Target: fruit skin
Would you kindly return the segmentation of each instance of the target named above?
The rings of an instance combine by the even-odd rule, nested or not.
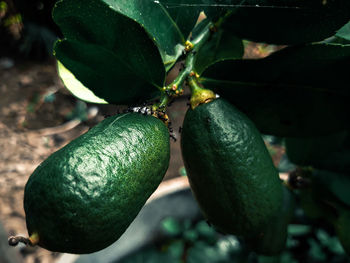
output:
[[[119,238],[136,216],[148,198],[159,185],[168,167],[170,155],[169,138],[168,129],[160,120],[152,116],[146,116],[135,113],[126,113],[107,118],[89,131],[53,154],[40,165],[29,178],[25,188],[24,204],[27,226],[29,234],[38,233],[39,237],[39,245],[49,250],[70,253],[90,253],[105,248]]]
[[[181,145],[183,158],[192,190],[205,216],[220,231],[236,235],[249,236],[255,235],[260,229],[280,208],[282,200],[282,187],[279,177],[259,132],[248,118],[227,102],[221,99],[217,99],[213,101],[188,110],[183,124]]]
[[[288,233],[288,226],[291,222],[293,218],[296,205],[296,201],[293,194],[287,187],[283,187],[283,202],[281,207],[275,215],[271,219],[266,226],[263,227],[259,235],[247,241],[251,247],[256,253],[265,255],[270,256],[275,255],[281,253],[285,249]]]

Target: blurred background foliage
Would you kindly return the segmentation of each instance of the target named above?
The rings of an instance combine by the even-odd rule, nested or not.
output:
[[[52,48],[54,42],[61,34],[59,29],[52,20],[51,13],[56,0],[35,0],[31,1],[21,0],[0,0],[0,56],[6,56],[28,58],[38,60],[43,60],[51,56],[52,56]]]

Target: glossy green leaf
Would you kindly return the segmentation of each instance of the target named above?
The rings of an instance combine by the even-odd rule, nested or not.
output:
[[[249,116],[255,123],[262,133],[280,136],[301,137],[327,134],[341,130],[348,126],[348,103],[350,92],[348,85],[348,75],[345,70],[350,67],[350,46],[330,44],[314,44],[304,46],[292,47],[279,51],[264,59],[250,60],[228,60],[219,62],[208,67],[202,75],[201,82],[208,88],[212,88],[220,95],[228,100]]]
[[[336,36],[344,39],[350,41],[350,22],[349,22],[341,28],[336,34]]]
[[[162,5],[158,1],[148,0],[143,1],[135,0],[122,1],[112,0],[97,0],[93,1],[89,0],[92,4],[90,6],[90,16],[94,15],[94,5],[99,5],[104,4],[111,10],[115,11],[115,15],[124,15],[137,22],[146,30],[156,44],[162,57],[164,64],[168,67],[174,64],[179,56],[180,56],[184,46],[185,39],[176,24]],[[71,31],[76,35],[75,28],[69,28],[70,21],[66,21],[65,9],[61,11],[56,8],[54,10],[53,15],[55,22],[61,27],[65,36]],[[97,16],[96,21],[102,25],[105,21],[105,16]],[[79,9],[74,9],[78,12],[79,12]],[[89,5],[88,1],[85,5]],[[128,31],[128,28],[123,29]],[[66,25],[68,28],[64,27]],[[66,2],[67,0],[62,1]]]
[[[203,76],[228,81],[250,82],[259,84],[266,83],[283,86],[291,85],[316,86],[313,88],[321,89],[340,94],[350,94],[350,89],[347,84],[348,78],[347,69],[350,65],[350,45],[331,44],[323,43],[311,44],[285,48],[263,59],[229,60],[214,64],[205,71]]]
[[[216,81],[208,79],[203,79],[202,83],[205,87],[210,88],[229,101],[248,116],[262,133],[279,136],[300,137],[305,137],[317,135],[324,135],[344,129],[348,124],[348,98],[328,92],[318,91],[271,85],[264,85],[258,86],[248,83]]]
[[[200,12],[203,11],[203,7],[201,4],[206,0],[194,0],[189,3],[188,0],[159,0],[158,2],[164,7],[173,19],[180,29],[185,37],[186,39],[192,30],[196,23],[198,19]]]
[[[141,24],[152,37],[155,42],[156,42],[167,70],[171,68],[182,53],[184,47],[185,39],[178,27],[161,4],[157,1],[150,0],[142,1],[136,0],[126,1],[106,0],[102,0],[123,14],[126,15]]]
[[[337,133],[324,136],[316,136],[308,138],[286,138],[285,142],[286,152],[290,160],[294,163],[303,166],[312,166],[313,168],[329,170],[333,172],[350,173],[350,149],[345,146],[346,142],[349,138],[349,135],[347,131],[341,131]]]
[[[162,228],[166,233],[167,234],[171,236],[176,236],[181,234],[183,230],[183,229],[179,221],[178,221],[174,218],[168,217],[170,218],[165,218],[161,223]]]
[[[232,14],[225,24],[226,28],[235,34],[241,37],[258,42],[265,42],[275,44],[296,44],[320,41],[334,35],[338,29],[339,29],[350,20],[350,1],[346,0],[310,0],[306,1],[294,0],[285,1],[275,0],[238,0],[234,1],[228,1],[232,4],[236,4],[240,7],[235,7],[231,8]]]
[[[320,161],[322,161],[328,157],[330,153],[340,150],[345,141],[348,136],[348,132],[345,130],[325,136],[315,136],[308,138],[286,138],[285,141],[286,152],[289,160],[296,164],[303,166],[308,166],[316,164]]]
[[[163,85],[165,77],[165,69],[156,44],[141,25],[100,0],[64,0],[57,3],[54,10],[53,17],[63,32],[65,39],[58,41],[55,46],[55,54],[62,64],[66,67],[87,87],[97,96],[111,103],[127,103],[148,98],[150,93]]]
[[[196,56],[196,59],[194,67],[197,73],[201,74],[207,67],[219,61],[231,59],[242,59],[244,52],[244,48],[243,43],[241,39],[231,34],[226,34],[228,33],[221,29],[214,33],[199,51]],[[196,30],[200,31],[202,27],[201,25],[205,25],[208,21],[203,21],[197,26]],[[197,33],[194,31],[194,35]]]
[[[83,100],[84,101],[92,103],[104,104],[108,103],[106,101],[98,97],[90,90],[86,87],[77,79],[75,77],[68,69],[63,66],[63,64],[58,61],[57,66],[58,74],[66,88],[75,96],[79,99]]]
[[[111,8],[132,19],[141,24],[150,35],[157,45],[162,56],[165,65],[167,69],[171,68],[183,51],[185,39],[177,25],[166,10],[159,1],[151,0],[125,0],[121,1],[115,0],[98,0],[107,4]]]
[[[313,174],[313,178],[314,186],[320,193],[320,197],[325,197],[328,192],[337,199],[337,201],[341,202],[346,205],[350,207],[350,197],[349,193],[350,185],[350,175],[346,174],[337,173],[324,170],[315,170]]]
[[[166,10],[167,10],[182,32],[185,37],[188,37],[190,33],[193,29],[198,19],[201,12],[204,12],[206,16],[210,19],[216,18],[222,14],[226,9],[221,4],[222,0],[190,0],[192,1],[184,0],[158,0],[154,1],[161,3]]]

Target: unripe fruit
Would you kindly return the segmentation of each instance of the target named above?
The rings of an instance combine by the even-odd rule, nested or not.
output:
[[[135,113],[126,113],[107,118],[89,131],[50,156],[36,169],[29,179],[25,188],[24,205],[29,236],[37,236],[39,245],[49,250],[70,253],[90,253],[104,248],[116,241],[124,232],[136,216],[148,198],[159,185],[168,167],[170,154],[168,129],[160,120],[152,116],[146,116]]]
[[[277,172],[260,134],[251,121],[234,107],[222,99],[217,99],[211,102],[200,105],[193,110],[189,109],[186,114],[183,126],[181,143],[183,158],[193,192],[205,216],[217,229],[227,233],[245,236],[253,236],[276,214],[282,203],[282,186]]]

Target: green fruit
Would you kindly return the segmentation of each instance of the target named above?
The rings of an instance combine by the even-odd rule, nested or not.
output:
[[[200,105],[193,110],[189,109],[186,114],[183,126],[181,146],[184,161],[191,187],[198,202],[207,219],[218,229],[224,232],[237,235],[248,236],[255,235],[276,213],[281,206],[282,198],[282,188],[279,177],[259,132],[248,118],[227,102],[221,99],[217,99],[211,102]]]
[[[288,233],[288,226],[292,219],[293,219],[295,207],[295,199],[291,191],[284,187],[283,188],[283,203],[280,209],[268,223],[267,225],[263,227],[260,233],[255,237],[247,240],[247,242],[255,252],[261,254],[270,256],[275,255],[281,253],[285,249]]]
[[[135,113],[126,113],[107,118],[89,131],[50,156],[36,169],[29,179],[25,187],[24,206],[28,231],[31,236],[38,236],[40,246],[53,251],[72,253],[90,253],[104,248],[116,241],[123,233],[136,216],[148,198],[159,185],[168,167],[170,154],[168,129],[160,120],[152,116],[146,116]]]

